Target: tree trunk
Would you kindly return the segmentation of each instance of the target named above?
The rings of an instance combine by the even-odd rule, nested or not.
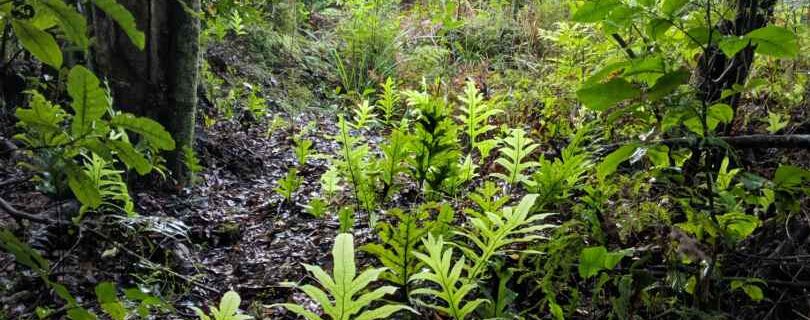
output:
[[[192,148],[197,100],[196,94],[198,79],[200,20],[194,12],[200,12],[200,0],[118,0],[135,16],[138,26],[146,35],[146,44],[144,50],[137,49],[122,30],[99,9],[92,13],[95,28],[94,33],[97,42],[93,56],[97,72],[106,77],[115,98],[116,108],[155,119],[170,131],[176,141],[177,149],[167,155],[168,167],[180,185],[186,185],[190,178],[185,168],[182,153],[184,147]]]

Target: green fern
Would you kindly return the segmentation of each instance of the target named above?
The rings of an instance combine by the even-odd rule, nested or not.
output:
[[[128,187],[121,175],[124,171],[116,170],[112,163],[93,153],[91,156],[85,156],[84,169],[87,174],[95,186],[99,190],[103,200],[102,207],[107,206],[118,209],[129,216],[135,216],[134,203],[129,193]],[[73,220],[77,223],[81,220],[83,215],[90,209],[87,205],[83,205],[80,210],[80,215]]]
[[[409,281],[425,281],[430,282],[438,286],[439,290],[431,288],[420,288],[412,290],[411,295],[420,295],[432,297],[443,301],[445,305],[430,304],[420,301],[416,302],[448,315],[453,318],[459,320],[466,319],[481,303],[490,303],[485,299],[477,299],[464,303],[466,296],[477,287],[470,277],[462,277],[461,275],[466,266],[463,255],[453,263],[453,247],[445,248],[445,243],[442,236],[435,237],[429,233],[427,239],[423,239],[424,247],[427,253],[414,252],[415,256],[431,269],[426,270],[411,277]]]
[[[387,269],[383,268],[368,269],[357,275],[356,271],[354,246],[352,234],[342,233],[336,237],[332,252],[333,260],[333,271],[331,276],[318,266],[304,264],[305,269],[316,279],[323,289],[310,285],[296,286],[321,306],[325,314],[334,320],[365,320],[382,319],[402,310],[407,310],[415,313],[416,311],[406,306],[397,304],[386,304],[375,309],[370,309],[370,305],[387,295],[393,294],[397,288],[392,286],[383,286],[362,294],[368,285],[376,280]],[[287,303],[270,306],[281,306],[309,320],[321,320],[321,317],[299,305]]]
[[[590,154],[582,150],[577,143],[573,142],[565,147],[562,152],[562,157],[552,161],[541,156],[538,162],[539,168],[526,183],[527,190],[540,195],[537,207],[541,208],[552,203],[559,203],[559,201],[568,199],[570,194],[585,177],[585,173],[593,167],[593,163],[590,159]]]
[[[191,183],[196,183],[199,178],[198,175],[203,169],[203,167],[200,163],[195,151],[191,146],[185,145],[182,150],[184,164],[189,172],[191,177]]]
[[[414,256],[414,252],[421,249],[421,240],[427,233],[442,234],[453,221],[453,210],[449,205],[427,204],[406,213],[397,208],[388,211],[388,215],[397,220],[395,225],[388,222],[381,222],[377,227],[377,233],[381,242],[365,245],[360,249],[374,255],[389,270],[381,275],[382,278],[402,288],[403,297],[408,297],[411,288],[409,280],[421,267],[422,263]],[[437,213],[435,217],[431,217],[434,209]]]
[[[469,194],[469,198],[478,205],[482,212],[497,212],[512,198],[507,194],[501,195],[501,191],[493,181],[486,181],[483,185],[476,189],[476,191]],[[467,210],[466,212],[474,216],[478,214],[475,210]]]
[[[295,145],[293,149],[299,166],[306,165],[308,159],[310,155],[311,149],[313,142],[307,139],[303,139],[297,136],[293,138],[294,144]]]
[[[191,308],[201,320],[244,320],[253,319],[253,317],[239,313],[239,307],[241,303],[241,299],[237,292],[231,290],[224,294],[219,303],[219,307],[210,307],[210,316],[197,307],[191,307]]]
[[[370,105],[368,100],[364,100],[357,105],[355,109],[353,109],[354,114],[353,121],[351,125],[354,129],[358,130],[366,128],[376,122],[376,116],[374,113],[374,108]]]
[[[304,179],[298,176],[298,170],[295,168],[290,168],[285,177],[277,182],[277,187],[273,189],[278,193],[283,196],[286,202],[291,204],[293,200],[293,195],[298,191]]]
[[[531,139],[525,136],[525,132],[521,129],[512,129],[510,136],[503,139],[505,146],[500,149],[501,156],[495,162],[505,169],[507,174],[499,173],[493,173],[492,176],[500,179],[514,187],[519,183],[525,183],[529,181],[528,176],[524,175],[524,171],[538,166],[538,163],[532,161],[524,162],[524,159],[530,155],[539,145],[532,143]]]
[[[469,150],[471,151],[477,148],[477,137],[490,131],[496,127],[488,123],[490,118],[495,115],[503,111],[484,102],[483,95],[478,91],[474,82],[468,79],[465,86],[464,95],[458,98],[464,103],[461,107],[462,113],[456,117],[462,123],[469,142]]]
[[[449,178],[458,175],[458,161],[460,154],[457,138],[457,126],[449,116],[450,109],[445,100],[431,96],[425,92],[407,91],[405,93],[409,105],[417,109],[411,146],[414,156],[411,160],[411,172],[421,190],[427,182],[427,193],[432,196],[437,192],[444,189],[444,182]]]
[[[367,156],[369,152],[368,145],[359,141],[361,140],[350,133],[350,124],[341,116],[339,119],[339,131],[336,139],[341,147],[340,151],[341,159],[336,162],[338,168],[351,184],[357,210],[362,205],[370,214],[370,219],[375,220],[373,213],[376,206],[376,200],[373,187],[370,182],[368,172],[370,168],[367,162]]]
[[[395,81],[391,77],[387,77],[385,83],[381,84],[382,93],[378,95],[377,107],[382,112],[383,122],[387,125],[391,125],[396,113],[398,113],[398,106],[401,99],[397,91],[397,86]]]
[[[407,172],[408,168],[404,164],[410,155],[408,148],[410,138],[399,130],[394,129],[389,136],[386,143],[382,145],[383,157],[377,164],[378,170],[380,174],[379,178],[382,183],[382,188],[381,193],[383,199],[387,199],[391,193],[395,192],[397,188],[396,181],[397,176],[402,173]]]
[[[516,207],[506,207],[498,214],[490,212],[483,213],[480,218],[471,218],[469,223],[472,227],[470,231],[456,231],[455,234],[465,237],[475,245],[471,248],[461,247],[464,252],[474,263],[468,274],[470,278],[477,278],[483,275],[493,256],[504,254],[504,248],[512,244],[528,242],[545,238],[537,233],[555,226],[550,224],[535,224],[539,221],[551,216],[553,214],[530,214],[538,196],[534,194],[529,194],[524,197]]]

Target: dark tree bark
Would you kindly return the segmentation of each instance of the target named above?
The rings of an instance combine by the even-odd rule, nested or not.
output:
[[[195,13],[200,11],[200,0],[118,0],[135,16],[138,26],[146,35],[146,44],[143,51],[134,46],[124,32],[110,19],[98,10],[93,13],[94,32],[97,42],[94,53],[94,60],[97,71],[108,79],[118,108],[126,111],[156,119],[170,131],[177,143],[177,149],[167,156],[168,166],[180,184],[185,185],[190,179],[183,162],[182,151],[184,147],[192,147],[197,100],[196,94],[198,81],[200,20]]]

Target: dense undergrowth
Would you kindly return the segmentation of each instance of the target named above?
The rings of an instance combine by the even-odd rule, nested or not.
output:
[[[15,219],[3,219],[0,244],[8,253],[0,284],[0,319],[95,318],[216,319],[652,319],[798,319],[810,317],[810,215],[810,54],[810,5],[801,1],[624,1],[454,0],[376,1],[344,0],[202,1],[202,53],[196,147],[182,149],[185,165],[195,177],[187,188],[173,184],[162,152],[177,148],[167,131],[154,120],[118,111],[104,82],[81,64],[65,69],[58,85],[42,80],[51,76],[40,62],[59,71],[63,61],[51,33],[57,34],[60,46],[90,46],[68,4],[60,0],[27,1],[59,22],[45,28],[22,15],[26,1],[0,2],[0,22],[9,21],[8,41],[27,54],[22,62],[1,55],[3,66],[27,77],[23,102],[4,99],[1,134],[9,139],[0,176],[0,209]],[[138,30],[119,12],[117,20],[138,46]],[[269,256],[260,270],[248,261],[220,261]],[[99,9],[114,2],[94,0]]]

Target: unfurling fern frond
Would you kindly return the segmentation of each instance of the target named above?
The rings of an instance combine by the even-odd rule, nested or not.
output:
[[[310,285],[297,286],[307,295],[321,306],[325,314],[334,320],[369,320],[385,318],[404,309],[415,313],[416,311],[407,306],[396,304],[386,304],[375,309],[368,308],[371,304],[396,291],[394,286],[383,286],[362,294],[368,285],[376,280],[387,269],[383,268],[368,269],[357,275],[356,271],[354,246],[352,234],[342,233],[336,237],[332,253],[334,266],[331,276],[318,266],[304,264],[304,266],[318,282],[323,289]],[[321,320],[321,317],[299,305],[295,304],[285,303],[270,306],[281,306],[309,320]]]
[[[504,181],[513,187],[520,183],[525,183],[529,181],[528,176],[524,175],[524,171],[538,166],[538,163],[532,161],[524,162],[524,159],[530,155],[539,145],[532,143],[531,139],[525,136],[525,132],[521,129],[513,129],[509,137],[503,139],[505,146],[500,149],[501,156],[495,162],[506,170],[506,174],[500,173],[493,173],[492,175]]]
[[[378,95],[377,107],[382,112],[383,120],[386,125],[391,125],[394,118],[398,112],[398,107],[401,99],[397,91],[396,82],[391,77],[387,77],[385,83],[381,84],[382,93]]]
[[[473,280],[468,277],[461,277],[462,273],[466,266],[463,255],[453,263],[453,247],[448,247],[445,251],[445,243],[442,236],[435,237],[429,233],[427,239],[423,239],[424,247],[427,253],[415,252],[415,256],[431,269],[426,270],[411,277],[410,281],[426,281],[438,286],[439,290],[426,287],[413,290],[410,294],[430,296],[443,301],[445,305],[436,305],[423,302],[419,303],[448,315],[457,320],[463,320],[469,316],[480,304],[490,302],[485,299],[477,299],[465,302],[465,297],[477,287]]]

